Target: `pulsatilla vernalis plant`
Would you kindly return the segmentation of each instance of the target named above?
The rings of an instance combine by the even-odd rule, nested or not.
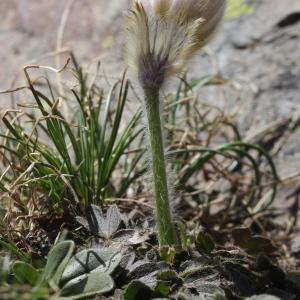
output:
[[[166,81],[171,77],[181,72],[183,68],[196,52],[210,40],[217,28],[223,16],[227,0],[135,0],[129,13],[127,30],[128,34],[127,48],[129,63],[135,69],[138,81],[144,92],[144,103],[151,154],[151,170],[153,182],[159,240],[160,246],[172,246],[178,243],[172,220],[170,205],[170,183],[167,176],[164,148],[164,138],[161,115],[163,103],[160,99],[160,91]]]

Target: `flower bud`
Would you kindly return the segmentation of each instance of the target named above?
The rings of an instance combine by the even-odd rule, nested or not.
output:
[[[162,16],[168,13],[169,10],[171,6],[171,0],[152,0],[150,1],[153,9],[158,16]]]
[[[127,51],[132,63],[138,71],[139,80],[142,85],[154,86],[161,85],[168,77],[181,71],[191,57],[202,47],[208,42],[217,28],[223,16],[226,6],[227,0],[135,0],[129,17],[128,32],[129,39],[127,43],[128,47]]]
[[[227,2],[223,0],[172,0],[171,10],[176,13],[184,12],[185,15],[187,19],[194,20],[201,18],[206,20],[210,20],[211,16],[212,17],[220,11],[222,15]]]

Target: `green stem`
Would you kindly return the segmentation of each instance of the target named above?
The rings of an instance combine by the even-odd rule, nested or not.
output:
[[[166,168],[165,156],[164,152],[163,131],[161,123],[159,93],[159,88],[144,88],[146,110],[148,121],[148,127],[151,152],[152,172],[154,185],[155,201],[156,212],[158,231],[159,242],[160,246],[169,246],[177,244],[177,239],[172,220],[169,198],[169,191]]]

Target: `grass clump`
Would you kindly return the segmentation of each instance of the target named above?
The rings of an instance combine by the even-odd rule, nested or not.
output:
[[[78,87],[71,90],[66,99],[62,99],[56,94],[48,79],[44,80],[49,92],[41,91],[37,86],[42,82],[33,82],[29,75],[30,67],[25,68],[28,86],[34,103],[26,104],[26,108],[30,107],[32,111],[25,110],[9,110],[2,112],[2,127],[6,128],[1,133],[1,167],[2,171],[0,189],[12,198],[21,207],[26,208],[26,197],[46,197],[48,208],[69,205],[85,207],[91,204],[101,205],[106,197],[121,197],[132,182],[142,170],[137,167],[141,157],[140,153],[130,153],[130,149],[142,132],[137,124],[141,114],[139,110],[129,119],[127,124],[121,128],[121,121],[130,86],[124,76],[111,87],[107,95],[98,87],[94,81],[91,82],[72,56],[73,67],[72,71],[76,78]],[[69,118],[62,111],[61,101],[69,101],[72,106],[75,101],[76,109],[70,108]],[[113,173],[118,170],[120,180],[117,185],[111,180]],[[120,169],[120,161],[126,161],[126,167]]]

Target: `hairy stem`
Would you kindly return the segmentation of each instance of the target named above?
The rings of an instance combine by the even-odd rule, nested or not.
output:
[[[163,137],[163,130],[161,122],[159,95],[159,88],[144,88],[146,110],[148,122],[148,127],[151,152],[152,173],[154,186],[155,202],[158,231],[159,242],[160,246],[169,246],[177,244],[177,239],[172,220],[169,197],[169,191],[166,168]]]

